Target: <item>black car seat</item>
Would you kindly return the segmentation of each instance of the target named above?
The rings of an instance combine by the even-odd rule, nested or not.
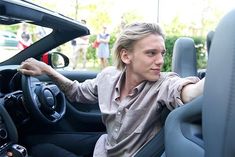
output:
[[[206,37],[206,41],[207,55],[207,59],[209,56],[210,47],[211,45],[214,33],[213,29],[212,31],[209,31]],[[206,73],[206,69],[199,69],[198,72],[198,77],[202,79],[203,78],[205,77]]]
[[[214,34],[214,31],[212,30],[210,31],[209,31],[206,37],[206,43],[207,53],[209,57],[209,55],[210,48]]]
[[[175,42],[173,50],[172,65],[172,71],[177,73],[178,74],[182,77],[193,76],[197,76],[197,70],[196,55],[196,51],[195,44],[193,39],[188,37],[179,37]]]
[[[210,50],[210,55],[208,63],[203,96],[200,97],[182,107],[173,110],[167,117],[165,125],[165,151],[166,157],[211,157],[235,157],[235,127],[234,123],[235,119],[235,101],[234,97],[235,91],[235,47],[235,10],[232,10],[222,19],[216,28]]]
[[[204,95],[205,96],[202,110],[203,134],[205,153],[206,157],[235,157],[235,127],[234,123],[235,119],[235,76],[235,26],[235,10],[232,10],[221,20],[217,28],[216,28],[210,50],[210,54],[207,71],[206,81]]]

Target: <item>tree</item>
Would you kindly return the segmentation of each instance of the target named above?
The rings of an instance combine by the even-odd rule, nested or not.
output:
[[[167,24],[163,24],[166,34],[170,36],[177,36],[182,35],[186,28],[186,25],[181,22],[179,16],[175,16],[171,22],[172,23]]]

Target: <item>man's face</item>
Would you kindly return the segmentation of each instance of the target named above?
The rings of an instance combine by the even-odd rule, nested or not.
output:
[[[164,61],[163,54],[164,56],[165,50],[165,45],[163,37],[159,35],[153,34],[150,35],[136,42],[134,46],[133,51],[128,53],[129,59],[130,59],[130,63],[126,65],[127,67],[127,72],[133,76],[132,78],[134,77],[136,81],[140,82],[144,80],[153,81],[157,81],[159,78],[161,69],[163,65]]]

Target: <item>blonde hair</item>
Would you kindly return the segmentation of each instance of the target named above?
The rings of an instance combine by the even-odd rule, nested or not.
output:
[[[165,36],[162,30],[158,24],[152,23],[132,23],[134,24],[127,25],[120,34],[115,43],[113,49],[114,56],[116,60],[116,64],[117,68],[121,70],[125,68],[125,63],[122,62],[120,53],[122,49],[125,49],[129,51],[132,51],[135,43],[140,40],[152,34],[156,34],[162,36],[164,40],[165,38]]]

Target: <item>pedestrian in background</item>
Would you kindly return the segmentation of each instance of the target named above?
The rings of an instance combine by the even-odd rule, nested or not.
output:
[[[28,30],[28,24],[26,23],[22,23],[20,26],[20,27],[17,32],[17,39],[19,40],[18,47],[21,51],[22,50],[28,47],[32,44],[32,39],[31,35]]]
[[[105,26],[103,26],[103,30],[102,33],[98,34],[97,37],[97,41],[99,44],[98,48],[97,49],[97,54],[100,60],[101,68],[102,69],[104,69],[107,65],[107,60],[109,57],[110,53],[109,46],[110,36],[107,32],[106,34],[107,27]]]
[[[80,55],[82,55],[82,68],[85,69],[86,67],[87,58],[86,53],[87,55],[87,49],[89,45],[89,36],[87,35],[88,36],[83,36],[76,39],[73,39],[71,42],[73,50],[73,56],[72,60],[73,64],[73,69],[76,69],[77,67],[77,66],[79,59]],[[85,25],[86,25],[86,20],[81,20],[81,23]]]

